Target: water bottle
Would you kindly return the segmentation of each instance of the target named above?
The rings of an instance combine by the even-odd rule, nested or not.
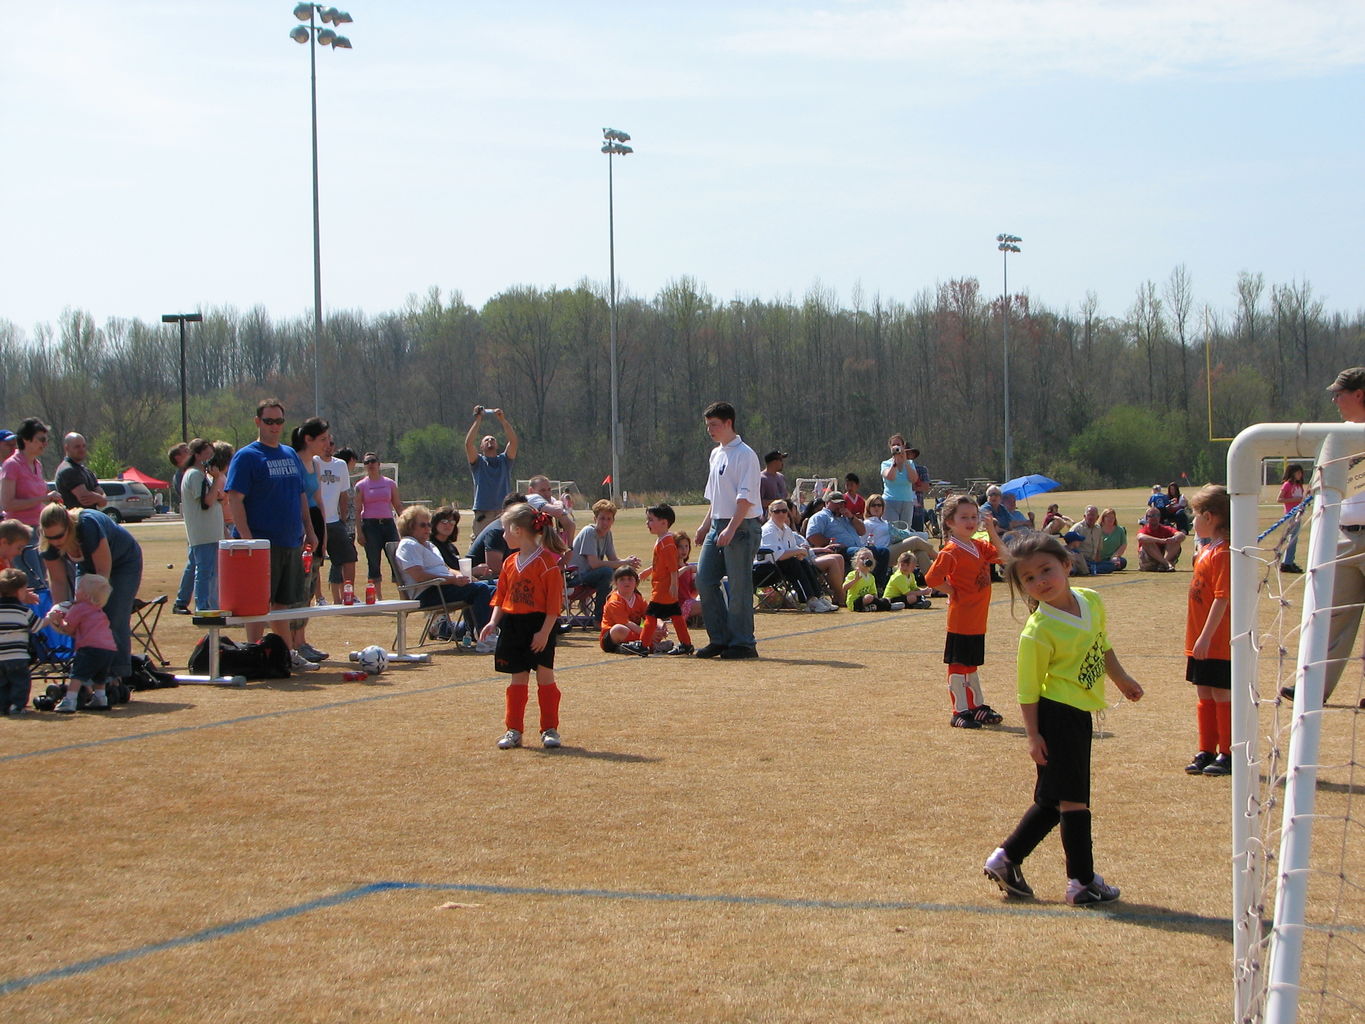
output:
[[[347,671],[342,674],[343,681],[352,682],[363,681],[368,678],[368,673],[361,671]]]
[[[343,587],[343,597],[342,604],[349,606],[355,604],[355,594],[353,585],[350,581],[346,581]]]
[[[370,605],[375,604],[377,600],[377,593],[375,584],[372,580],[367,582],[365,593],[365,604]]]
[[[302,554],[302,563],[305,576],[311,575],[313,562],[313,554],[311,546],[305,544]]]

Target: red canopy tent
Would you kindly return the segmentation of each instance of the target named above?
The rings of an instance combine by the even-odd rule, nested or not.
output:
[[[169,483],[155,478],[139,470],[135,467],[128,467],[121,475],[122,480],[142,483],[150,489],[165,490],[169,488]]]

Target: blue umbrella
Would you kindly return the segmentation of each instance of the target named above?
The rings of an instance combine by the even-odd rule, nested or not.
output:
[[[1059,489],[1061,485],[1057,481],[1040,474],[1031,474],[1015,478],[1001,485],[1001,493],[1010,494],[1021,500],[1036,494],[1040,494]]]

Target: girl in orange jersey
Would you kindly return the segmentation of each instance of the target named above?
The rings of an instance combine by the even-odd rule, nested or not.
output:
[[[535,669],[542,745],[554,749],[562,744],[558,733],[560,694],[554,674],[555,630],[565,587],[559,557],[567,551],[552,517],[520,502],[506,509],[501,516],[505,540],[512,553],[504,562],[492,603],[492,617],[479,636],[484,641],[498,631],[495,659],[495,670],[513,675],[506,690],[505,733],[497,744],[500,750],[521,746],[531,670]]]
[[[944,502],[941,509],[942,522],[948,534],[948,540],[925,576],[926,585],[947,592],[949,598],[944,661],[947,665],[953,727],[974,729],[986,724],[999,724],[1003,717],[984,701],[977,670],[985,658],[985,636],[991,591],[990,564],[1002,562],[999,547],[1001,543],[992,514],[981,516],[975,501],[968,495],[952,495]],[[973,537],[983,519],[990,543]]]

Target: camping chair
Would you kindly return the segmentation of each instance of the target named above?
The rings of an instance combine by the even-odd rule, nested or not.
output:
[[[576,628],[592,632],[597,630],[597,595],[594,587],[578,584],[573,580],[571,571],[566,571],[565,594],[563,612],[560,618],[559,627],[561,632]],[[577,604],[577,612],[573,611]]]
[[[396,557],[398,542],[387,542],[384,546],[384,553],[390,567],[391,577],[398,589],[401,598],[405,600],[420,600],[423,594],[432,591],[438,600],[414,611],[424,613],[426,617],[419,638],[414,646],[421,647],[429,640],[441,640],[434,627],[443,620],[450,622],[453,628],[457,613],[464,616],[470,636],[476,636],[471,607],[467,602],[447,601],[439,580],[429,580],[413,583],[407,582]],[[454,638],[453,629],[449,637]],[[405,616],[414,612],[406,612]]]
[[[754,611],[777,611],[786,608],[799,608],[805,606],[795,584],[783,574],[777,564],[776,554],[770,549],[759,548],[753,567],[754,601]]]
[[[140,645],[147,656],[163,667],[169,665],[169,661],[163,657],[155,638],[155,633],[163,609],[167,601],[167,595],[163,594],[149,601],[135,598],[132,607],[132,619],[130,629],[132,639]]]

